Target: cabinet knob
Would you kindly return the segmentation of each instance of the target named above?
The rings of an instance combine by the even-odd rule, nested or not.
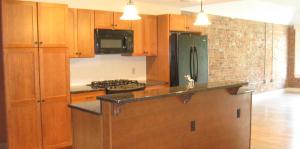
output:
[[[36,45],[40,43],[37,41],[35,41],[34,44],[36,44]]]
[[[44,43],[43,42],[39,42],[40,45]]]

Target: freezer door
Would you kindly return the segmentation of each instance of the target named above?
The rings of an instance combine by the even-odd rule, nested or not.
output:
[[[178,70],[179,84],[180,86],[189,84],[188,83],[184,76],[189,75],[191,75],[191,64],[194,62],[191,62],[191,58],[190,58],[192,53],[190,52],[192,52],[193,38],[192,34],[187,33],[183,34],[179,34],[181,35],[178,37]]]

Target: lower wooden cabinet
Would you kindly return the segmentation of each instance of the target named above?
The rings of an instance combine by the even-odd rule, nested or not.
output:
[[[4,49],[4,59],[5,65],[4,69],[5,81],[5,94],[7,115],[8,147],[10,149],[50,149],[71,146],[72,142],[70,112],[67,105],[69,104],[69,78],[69,73],[67,53],[67,49],[65,48],[12,48],[10,49]]]
[[[41,119],[39,83],[38,62],[38,48],[27,48],[21,49],[15,48],[13,49],[4,49],[4,59],[5,67],[4,65],[5,79],[5,89],[7,116],[8,145],[9,149],[42,149]]]
[[[97,91],[93,92],[87,92],[83,93],[71,94],[71,101],[72,103],[76,103],[88,101],[92,101],[96,100],[96,97],[99,96],[105,95],[105,91]]]
[[[40,71],[41,93],[41,101],[42,121],[42,125],[43,145],[44,149],[60,148],[69,146],[72,144],[71,135],[71,126],[70,111],[68,107],[69,101],[69,72],[68,65],[69,65],[67,49],[65,48],[43,48],[39,50],[40,66]]]

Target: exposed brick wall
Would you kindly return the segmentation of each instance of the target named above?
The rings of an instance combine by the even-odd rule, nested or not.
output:
[[[288,62],[289,66],[288,64],[288,87],[298,87],[299,89],[300,85],[300,79],[295,78],[294,74],[295,70],[295,32],[294,28],[290,28],[289,31],[289,41]]]
[[[257,92],[269,91],[270,90],[284,88],[287,84],[288,50],[288,32],[289,26],[266,24],[266,23],[229,18],[217,16],[210,16],[211,25],[202,29],[203,34],[208,34],[209,60],[209,82],[232,80],[248,81],[251,87],[255,88]]]

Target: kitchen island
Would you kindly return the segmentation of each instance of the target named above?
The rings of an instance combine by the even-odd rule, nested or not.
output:
[[[70,105],[72,113],[73,135],[74,149],[81,149],[85,148],[92,149],[191,149],[250,149],[252,93],[251,90],[240,88],[248,84],[245,82],[218,82],[220,83],[196,84],[193,88],[189,87],[183,86],[134,92],[130,93],[114,94],[97,97],[98,101],[84,102]]]

